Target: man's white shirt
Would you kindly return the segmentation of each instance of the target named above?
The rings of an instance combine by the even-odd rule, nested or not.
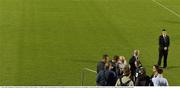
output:
[[[152,83],[153,81],[154,86],[169,86],[168,82],[166,78],[162,78],[164,77],[160,74],[157,75],[159,76],[152,78]]]

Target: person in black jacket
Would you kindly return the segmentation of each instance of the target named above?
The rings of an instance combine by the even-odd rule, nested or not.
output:
[[[108,65],[106,64],[108,64],[107,62],[104,66],[104,69],[101,69],[98,73],[96,79],[96,86],[107,86],[107,74],[108,76],[107,72],[108,74],[108,69],[106,69]]]
[[[115,86],[117,79],[116,73],[113,71],[112,70],[112,64],[110,63],[106,63],[104,69],[105,70],[102,70],[97,74],[96,83],[97,86]]]
[[[139,59],[139,50],[134,50],[133,56],[130,58],[129,62],[130,66],[131,74],[133,77],[132,78],[135,76],[136,68],[135,62]]]
[[[109,63],[109,67],[105,68],[108,69],[107,82],[107,86],[115,86],[117,80],[117,76],[115,72],[113,71],[113,67],[111,63]]]
[[[166,30],[164,29],[163,28],[162,33],[159,37],[159,56],[158,65],[161,66],[161,61],[163,56],[164,58],[164,63],[163,68],[166,68],[167,66],[167,60],[169,47],[170,43],[170,39],[168,35],[167,34]]]
[[[136,61],[135,62],[136,69],[135,74],[134,80],[135,82],[138,77],[139,77],[141,68],[142,68],[142,64],[141,64],[140,60],[138,60]]]
[[[112,66],[112,72],[113,70],[116,74],[116,65],[117,61],[119,58],[119,56],[115,55],[112,60],[109,61],[109,62]]]
[[[103,54],[102,60],[98,62],[97,67],[97,72],[98,74],[101,70],[105,70],[105,68],[104,68],[106,63],[110,62],[109,61],[109,57],[106,53],[104,56]]]
[[[152,86],[153,82],[152,84],[151,78],[146,74],[146,72],[145,68],[141,67],[139,70],[138,74],[139,72],[139,74],[135,82],[135,86]]]

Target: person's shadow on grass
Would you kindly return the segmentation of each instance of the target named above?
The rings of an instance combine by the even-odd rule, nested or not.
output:
[[[177,66],[168,66],[167,69],[175,69],[180,68],[180,65],[175,65]]]

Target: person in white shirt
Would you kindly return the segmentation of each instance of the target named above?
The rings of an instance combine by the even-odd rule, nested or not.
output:
[[[166,78],[164,78],[162,72],[163,74],[163,70],[162,69],[158,69],[157,73],[156,74],[157,76],[153,78],[152,77],[152,81],[154,85],[155,86],[169,86],[168,82]]]

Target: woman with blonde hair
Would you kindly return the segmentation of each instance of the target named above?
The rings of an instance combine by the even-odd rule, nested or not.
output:
[[[134,86],[134,82],[132,81],[130,77],[131,77],[131,70],[130,70],[128,65],[125,65],[123,72],[123,75],[120,77],[118,79],[116,83],[116,86]]]
[[[117,71],[116,69],[118,77],[122,76],[125,65],[127,65],[127,64],[126,60],[124,56],[119,56],[119,59],[117,61]]]
[[[119,57],[123,64],[127,64],[126,58],[123,56],[119,56]]]

